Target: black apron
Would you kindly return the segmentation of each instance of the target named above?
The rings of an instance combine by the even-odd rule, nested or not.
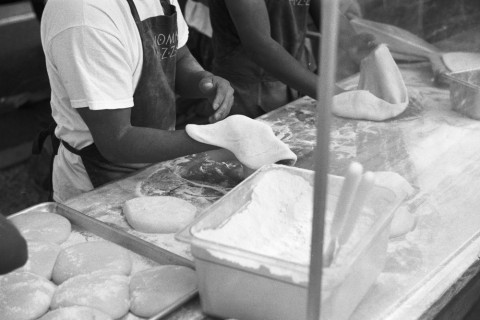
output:
[[[235,91],[235,100],[230,114],[243,114],[253,118],[282,106],[299,97],[299,93],[288,87],[256,64],[242,45],[234,24],[230,16],[224,0],[211,0],[209,4],[213,34],[213,42],[215,57],[213,63],[213,73],[229,80]],[[271,37],[297,60],[311,70],[315,68],[311,57],[305,49],[305,43],[309,11],[310,0],[261,0],[266,2],[270,23]]]
[[[131,122],[133,126],[155,128],[165,130],[174,130],[176,114],[175,109],[175,80],[176,58],[178,39],[176,7],[172,5],[166,0],[160,0],[165,15],[148,18],[142,22],[133,0],[127,0],[141,37],[143,52],[143,65],[140,78],[134,93],[134,105],[131,112]],[[61,141],[64,147],[71,152],[80,156],[92,184],[95,188],[122,177],[139,169],[138,165],[113,163],[102,156],[94,143],[78,151],[65,141]],[[37,153],[43,142],[39,141],[36,145]]]

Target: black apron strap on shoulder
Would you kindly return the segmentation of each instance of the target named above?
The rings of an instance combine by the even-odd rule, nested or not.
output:
[[[160,2],[164,11],[164,14],[167,16],[169,16],[173,14],[170,1],[168,0],[160,0]]]
[[[52,154],[50,155],[49,168],[49,177],[46,182],[45,188],[49,191],[48,201],[53,201],[53,182],[52,178],[54,158],[57,153],[60,144],[60,140],[56,137],[55,132],[56,125],[55,121],[51,121],[47,128],[44,129],[39,132],[36,138],[33,142],[32,149],[32,155],[41,155],[45,144],[45,142],[49,137],[52,145]]]
[[[128,3],[133,17],[134,17],[134,19],[137,24],[141,22],[141,20],[137,9],[133,1],[134,0],[127,0]],[[169,0],[160,0],[160,2],[164,11],[164,14],[168,16],[171,15],[173,10],[172,11],[171,5]]]
[[[127,0],[129,6],[133,17],[138,26],[138,24],[141,22],[139,15],[139,14],[135,5],[133,1],[134,0]]]

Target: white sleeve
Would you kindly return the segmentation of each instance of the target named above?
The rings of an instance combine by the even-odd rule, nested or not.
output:
[[[72,107],[77,108],[88,107],[93,110],[129,108],[133,106],[133,68],[126,49],[118,38],[111,34],[95,28],[83,26],[66,29],[51,40],[50,47],[54,65],[67,92]]]
[[[189,33],[188,26],[185,20],[180,7],[178,3],[178,0],[173,0],[172,3],[176,6],[177,16],[178,39],[178,48],[180,48],[187,44]]]

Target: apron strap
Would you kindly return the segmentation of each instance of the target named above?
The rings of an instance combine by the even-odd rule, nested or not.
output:
[[[133,1],[134,0],[127,0],[129,6],[133,17],[137,25],[139,25],[141,21],[136,7]]]
[[[129,6],[133,17],[136,23],[139,24],[141,21],[138,11],[133,1],[134,0],[127,0]],[[173,11],[169,0],[160,0],[164,13],[164,15],[169,16],[172,14],[172,10]]]
[[[103,162],[107,164],[113,164],[113,163],[104,157],[99,151],[95,144],[93,143],[79,150],[75,148],[68,143],[62,140],[61,142],[64,147],[70,152],[79,156],[83,159],[85,158],[92,159]]]
[[[36,138],[33,142],[32,149],[32,154],[36,155],[40,154],[43,148],[44,144],[46,140],[50,135],[51,139],[53,149],[53,153],[55,156],[57,152],[60,144],[60,140],[56,137],[54,131],[55,133],[56,124],[53,120],[48,126],[48,127],[44,129],[39,132]]]
[[[50,158],[49,167],[49,178],[47,183],[45,186],[48,190],[49,194],[48,197],[48,201],[53,201],[53,168],[54,158],[58,151],[60,144],[60,140],[56,137],[55,132],[56,124],[53,120],[48,126],[48,127],[44,129],[39,132],[36,138],[33,142],[32,149],[32,154],[37,155],[41,154],[43,148],[46,140],[49,136],[51,141],[52,147],[52,153]]]
[[[81,158],[83,165],[94,188],[99,187],[114,180],[117,180],[139,169],[116,164],[106,159],[100,152],[94,143],[79,150],[62,140],[62,145],[70,152],[77,155]]]
[[[164,15],[168,16],[172,15],[172,7],[169,0],[160,0],[160,2],[162,6],[164,13]]]

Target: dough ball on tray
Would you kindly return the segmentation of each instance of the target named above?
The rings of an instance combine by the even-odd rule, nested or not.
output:
[[[49,280],[51,279],[53,270],[57,257],[61,250],[62,250],[60,246],[54,243],[47,242],[27,241],[28,249],[28,259],[26,263],[23,267],[17,270],[30,272],[44,277]]]
[[[141,317],[152,317],[171,305],[179,299],[192,292],[197,288],[197,283],[195,273],[193,270],[187,267],[171,265],[164,265],[140,271],[132,275],[130,282],[130,292],[131,304],[130,311],[134,314]]]
[[[41,276],[27,272],[13,272],[1,277],[0,278],[0,318],[3,320],[32,320],[36,319],[44,314],[48,311],[51,301],[57,287],[53,283]]]
[[[52,242],[60,244],[67,240],[71,232],[71,224],[68,219],[58,214],[38,211],[32,211],[30,212],[12,217],[10,221],[17,227],[22,235],[29,241],[37,241]]]
[[[165,196],[150,196],[148,197],[139,197],[126,201],[123,207],[123,212],[128,223],[137,231],[148,233],[175,233],[195,219],[196,207],[184,200],[175,197]]]
[[[104,241],[92,241],[73,245],[62,250],[58,256],[53,270],[52,279],[56,284],[60,284],[68,279],[82,274],[86,274],[94,271],[103,270],[107,270],[111,273],[126,275],[130,274],[132,267],[132,261],[129,251],[120,246],[110,242]]]
[[[128,313],[130,304],[129,299],[129,277],[124,275],[114,274],[109,270],[101,270],[86,274],[79,275],[69,279],[60,285],[57,289],[52,299],[51,308],[55,309],[73,306],[84,306],[100,310],[114,319],[118,319]]]
[[[141,318],[137,316],[130,312],[128,314],[118,320],[147,320],[147,318],[143,318],[143,317]]]
[[[37,320],[113,320],[113,318],[101,311],[93,308],[81,306],[72,306],[58,309],[50,311],[46,314]]]

